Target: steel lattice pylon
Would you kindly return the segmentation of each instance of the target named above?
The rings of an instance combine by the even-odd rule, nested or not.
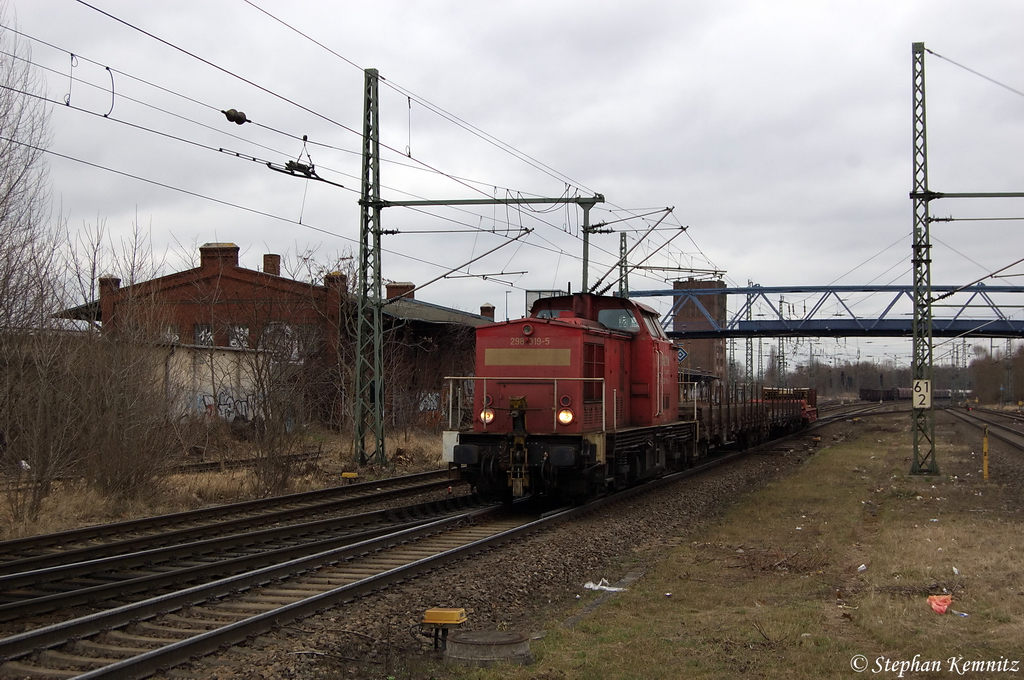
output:
[[[748,386],[754,385],[754,365],[753,338],[746,338],[745,375],[745,381]],[[749,321],[753,319],[752,306],[752,298],[748,293],[747,300],[747,320]],[[752,286],[753,282],[748,280],[748,286]]]
[[[1007,338],[1005,343],[1004,360],[1004,368],[1005,372],[1004,381],[1002,392],[1002,402],[1011,405],[1016,402],[1014,386],[1013,346],[1012,339]]]
[[[914,299],[913,312],[913,376],[915,383],[915,397],[912,412],[914,457],[910,474],[938,474],[939,470],[936,458],[934,441],[935,421],[930,392],[933,373],[932,317],[931,300],[931,259],[929,203],[934,197],[928,190],[925,95],[924,43],[913,43],[913,191],[911,195],[913,202],[914,222],[912,251]],[[917,397],[919,385],[928,392],[923,402],[927,405],[920,408]]]
[[[623,232],[620,236],[619,281],[619,296],[625,299],[629,297],[628,275],[629,271],[628,264],[627,234]]]
[[[383,354],[381,253],[379,152],[378,70],[366,69],[364,73],[364,124],[363,129],[361,210],[358,284],[358,324],[355,362],[354,457],[359,464],[365,464],[372,458],[376,464],[387,465],[384,443],[384,416]],[[366,437],[371,430],[376,444],[372,452],[368,455]]]

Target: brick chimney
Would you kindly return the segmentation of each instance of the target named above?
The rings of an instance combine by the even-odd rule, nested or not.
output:
[[[386,285],[386,298],[389,299],[400,297],[407,299],[414,299],[415,284],[408,282],[393,282]]]
[[[324,286],[331,290],[336,290],[344,293],[347,289],[347,278],[346,274],[337,271],[324,275]]]
[[[120,285],[120,279],[112,276],[103,276],[98,279],[99,289],[100,319],[102,323],[102,331],[108,331],[113,329],[114,319],[115,301]]]
[[[486,303],[480,307],[480,315],[494,321],[495,315],[495,305],[488,303]]]
[[[201,264],[201,268],[211,268],[222,269],[230,267],[237,267],[239,260],[239,247],[232,243],[207,243],[200,246]]]
[[[264,254],[263,259],[263,272],[271,275],[280,276],[280,270],[281,256],[278,254]]]

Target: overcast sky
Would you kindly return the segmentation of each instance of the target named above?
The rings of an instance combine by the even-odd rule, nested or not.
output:
[[[243,265],[258,268],[266,251],[293,258],[312,248],[322,262],[357,252],[363,68],[379,68],[383,198],[396,200],[604,194],[590,221],[616,221],[612,227],[628,230],[630,248],[667,206],[675,209],[630,256],[634,263],[676,236],[646,264],[723,271],[728,285],[911,284],[912,42],[938,53],[926,57],[930,189],[947,192],[1024,190],[1024,97],[963,68],[1024,92],[1024,4],[1015,1],[691,2],[656,0],[565,2],[404,1],[354,2],[245,0],[151,2],[94,0],[95,9],[74,0],[9,0],[8,19],[30,38],[34,61],[47,69],[53,140],[50,163],[55,205],[75,231],[101,222],[116,241],[139,226],[175,270],[204,242],[229,241],[241,246]],[[449,278],[419,291],[417,298],[474,312],[490,301],[500,317],[523,315],[525,289],[580,288],[582,271],[579,209],[385,208],[381,227],[402,233],[384,236],[383,276],[423,284],[499,245],[505,246],[462,271],[488,278]],[[934,224],[933,283],[963,285],[1024,257],[1019,221],[960,221]],[[1024,217],[1020,200],[934,201],[933,215]],[[311,159],[319,175],[346,188],[290,177],[218,149],[274,163]],[[620,237],[617,233],[592,236],[591,283],[615,264]],[[896,352],[881,341],[823,341],[824,353]],[[630,276],[632,290],[668,288],[671,270],[650,270]],[[219,112],[232,107],[255,123],[237,127]],[[508,244],[522,226],[535,231]],[[648,301],[665,311],[668,299]]]

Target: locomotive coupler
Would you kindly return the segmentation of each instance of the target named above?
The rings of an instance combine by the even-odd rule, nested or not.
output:
[[[511,452],[510,461],[509,478],[512,491],[514,497],[521,497],[525,495],[525,489],[527,482],[527,475],[526,468],[527,458],[524,443],[517,437],[517,441]]]

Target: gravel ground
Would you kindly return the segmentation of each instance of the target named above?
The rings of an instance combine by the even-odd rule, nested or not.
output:
[[[814,453],[797,444],[794,451],[751,456],[726,467],[637,498],[628,505],[617,505],[511,545],[441,569],[396,588],[285,627],[244,645],[173,670],[167,677],[238,678],[287,678],[310,680],[341,677],[423,679],[445,676],[427,640],[413,638],[408,632],[427,608],[439,606],[467,608],[469,629],[532,632],[564,622],[579,611],[578,597],[591,602],[594,594],[582,589],[582,583],[607,578],[611,583],[642,571],[647,563],[658,560],[668,546],[691,539],[736,500],[771,480],[782,478]],[[943,474],[971,487],[981,472],[980,433],[950,416],[938,416],[937,441],[977,451],[969,460],[939,460]],[[991,443],[993,478],[999,481],[998,502],[1006,511],[1019,512],[1024,505],[1024,459],[994,438]],[[879,427],[892,432],[904,429],[908,416],[904,413],[858,428],[860,436],[870,436]],[[819,432],[824,446],[843,437],[853,429],[848,423],[836,423]]]
[[[191,678],[290,678],[305,680],[344,677],[437,678],[438,659],[426,638],[414,638],[409,631],[430,607],[465,607],[470,618],[464,628],[474,630],[542,631],[552,621],[566,621],[580,598],[591,599],[581,584],[606,578],[612,583],[643,570],[648,560],[657,560],[666,546],[687,540],[738,498],[796,468],[814,452],[806,444],[798,443],[791,450],[750,456],[726,466],[589,515],[581,521],[569,523],[497,550],[448,566],[397,587],[281,628],[249,643],[172,670],[162,677]],[[847,423],[835,423],[817,432],[824,446],[843,437],[853,428]]]

